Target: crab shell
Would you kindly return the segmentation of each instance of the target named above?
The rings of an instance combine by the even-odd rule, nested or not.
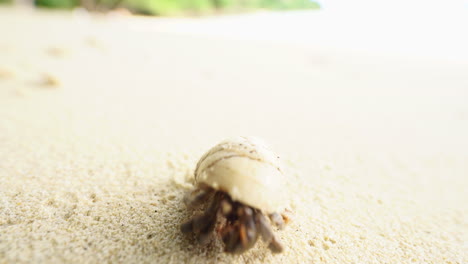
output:
[[[280,212],[284,209],[285,200],[284,189],[285,176],[282,171],[280,163],[280,158],[265,145],[262,140],[252,137],[236,137],[223,141],[205,153],[198,163],[195,172],[195,180],[198,185],[207,185],[217,190],[221,190],[227,192],[233,200],[261,210],[267,213]]]

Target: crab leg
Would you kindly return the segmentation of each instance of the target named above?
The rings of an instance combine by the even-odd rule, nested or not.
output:
[[[275,253],[279,253],[283,251],[283,247],[279,241],[274,235],[265,217],[262,213],[258,213],[256,218],[257,220],[257,227],[261,235],[262,235],[263,241],[269,245],[270,250]]]
[[[227,230],[226,233],[223,234],[223,241],[225,245],[225,251],[228,252],[232,253],[236,252],[239,245],[240,236],[239,227],[237,226],[233,226]]]
[[[214,229],[216,225],[217,212],[219,207],[220,194],[216,194],[213,200],[210,205],[204,213],[200,215],[195,216],[190,220],[182,224],[181,229],[182,233],[188,233],[193,232],[197,234],[198,241],[202,244],[206,244],[210,239],[212,235]]]
[[[242,249],[241,253],[251,248],[255,243],[257,241],[258,235],[254,217],[255,217],[255,213],[254,212],[251,208],[247,207],[242,207],[243,211],[241,215],[240,235],[242,246],[241,250]]]
[[[208,200],[213,196],[215,192],[212,188],[203,187],[199,189],[196,189],[185,196],[183,200],[187,207],[194,207],[199,205]]]
[[[285,222],[283,218],[280,214],[276,213],[272,213],[268,215],[272,223],[281,230],[282,229],[284,228]]]

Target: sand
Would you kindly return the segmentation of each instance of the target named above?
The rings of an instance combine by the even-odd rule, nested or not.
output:
[[[0,8],[0,224],[0,263],[421,263],[468,263],[468,138],[467,61],[440,56],[411,55],[379,51],[359,52],[337,42],[334,48],[317,38],[314,45],[219,34],[209,27],[220,18],[159,20],[113,16],[90,17],[81,13],[50,13]],[[202,153],[222,139],[234,135],[257,135],[269,142],[285,161],[288,180],[285,187],[290,195],[288,202],[294,213],[293,221],[284,230],[276,232],[287,248],[283,254],[272,255],[261,242],[246,254],[236,256],[225,254],[218,240],[205,247],[197,245],[192,237],[181,234],[178,226],[192,215],[182,203],[183,195],[193,187],[193,170]],[[184,24],[207,30],[183,32]],[[233,25],[244,19],[233,17]]]

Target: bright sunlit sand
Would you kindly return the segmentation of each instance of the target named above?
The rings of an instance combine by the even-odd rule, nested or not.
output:
[[[434,10],[418,15],[400,11],[394,21],[391,14],[381,11],[353,13],[326,4],[323,12],[262,13],[201,18],[154,19],[113,14],[96,16],[81,12],[52,12],[0,8],[0,220],[0,263],[378,263],[468,263],[468,136],[468,46],[461,12],[442,20],[431,20]],[[285,253],[273,256],[262,242],[241,256],[224,254],[219,240],[202,247],[179,231],[180,224],[192,216],[182,203],[183,195],[192,188],[194,168],[202,153],[222,139],[234,135],[255,135],[264,138],[283,158],[287,166],[289,203],[294,212],[293,220],[283,231],[275,231],[286,247]]]

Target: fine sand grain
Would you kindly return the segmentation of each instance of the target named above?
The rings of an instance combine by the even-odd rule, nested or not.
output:
[[[183,19],[172,21],[114,17],[89,17],[84,14],[48,13],[6,9],[0,9],[0,132],[0,263],[377,263],[468,263],[468,95],[467,64],[435,58],[419,58],[363,54],[327,49],[325,45],[308,46],[257,40],[225,38],[216,35],[171,33],[169,23],[191,23]],[[202,153],[220,140],[231,135],[255,135],[265,138],[284,159],[289,180],[286,185],[294,215],[292,223],[277,233],[286,246],[284,254],[272,255],[261,242],[246,254],[238,256],[224,254],[220,243],[215,241],[206,247],[198,246],[192,237],[181,234],[179,224],[191,217],[182,202],[183,195],[192,188],[194,167]]]

